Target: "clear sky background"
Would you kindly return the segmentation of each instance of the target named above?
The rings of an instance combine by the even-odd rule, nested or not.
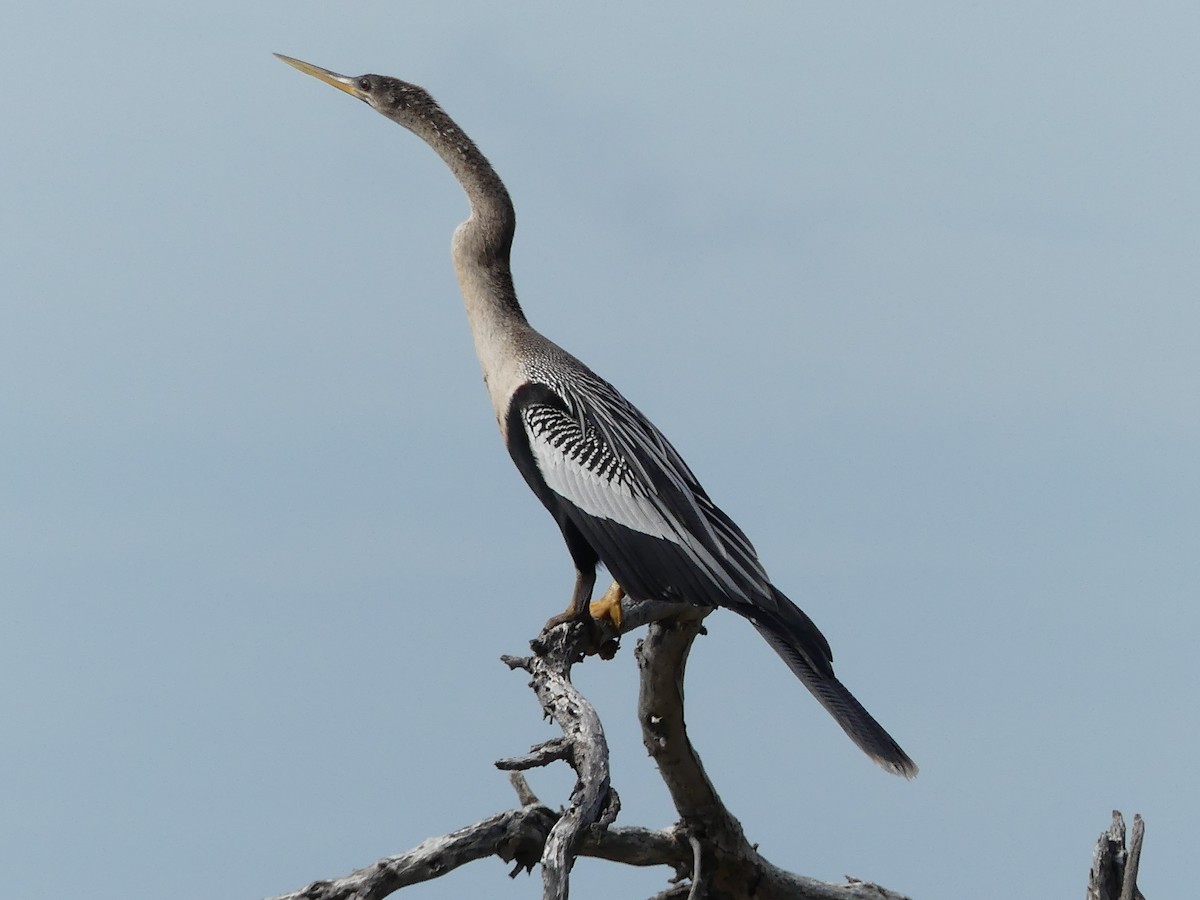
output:
[[[1115,807],[1148,819],[1142,886],[1149,897],[1182,897],[1192,887],[1200,801],[1197,646],[1200,575],[1200,72],[1197,4],[887,4],[215,3],[21,4],[6,11],[0,37],[0,874],[10,897],[260,898],[347,871],[515,804],[493,762],[549,735],[523,678],[500,665],[566,603],[573,575],[556,529],[513,470],[495,431],[449,262],[449,234],[467,211],[461,192],[431,150],[361,104],[277,62],[275,50],[350,74],[375,71],[426,84],[493,160],[517,202],[516,284],[532,322],[619,385],[671,437],[715,498],[752,536],[771,575],[828,633],[842,677],[922,766],[914,783],[886,776],[859,754],[744,621],[718,613],[694,652],[688,683],[691,734],[725,799],[772,862],[816,878],[856,875],[923,898],[1081,896],[1094,842]],[[665,826],[674,818],[635,729],[632,640],[614,660],[577,670],[608,725],[624,824]],[[412,898],[535,897],[540,887],[492,859],[405,894]],[[572,897],[650,896],[666,873],[581,861]],[[563,803],[572,778],[560,770],[533,777],[544,802]]]

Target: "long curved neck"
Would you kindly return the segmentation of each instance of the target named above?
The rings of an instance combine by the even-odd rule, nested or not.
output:
[[[414,122],[402,123],[429,144],[449,167],[467,195],[471,209],[470,217],[455,230],[452,245],[452,256],[470,324],[475,347],[502,433],[505,414],[514,391],[525,379],[523,368],[525,356],[540,337],[530,328],[517,300],[510,267],[510,253],[515,227],[515,210],[503,182],[475,144],[442,109],[431,103]]]
[[[416,122],[405,123],[441,157],[466,193],[472,214],[456,231],[453,248],[455,265],[461,281],[465,275],[482,277],[489,284],[496,303],[506,308],[508,314],[524,320],[513,286],[510,267],[510,253],[516,224],[515,211],[507,190],[492,166],[475,144],[439,106],[435,104],[423,110]]]

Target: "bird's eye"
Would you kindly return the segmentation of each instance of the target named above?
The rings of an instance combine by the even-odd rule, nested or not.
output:
[[[366,78],[360,78],[358,85],[360,89],[365,92],[370,92],[371,88],[371,82]]]

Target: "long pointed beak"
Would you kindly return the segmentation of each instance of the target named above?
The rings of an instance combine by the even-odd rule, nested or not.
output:
[[[364,99],[365,95],[357,86],[354,79],[279,53],[274,53],[277,58],[299,70],[333,86],[359,99]]]

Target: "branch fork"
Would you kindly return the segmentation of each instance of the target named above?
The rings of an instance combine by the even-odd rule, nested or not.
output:
[[[608,621],[601,624],[600,640],[580,624],[565,623],[547,631],[531,642],[532,656],[502,656],[509,669],[525,671],[544,714],[560,727],[562,735],[533,746],[527,754],[499,760],[495,766],[508,772],[519,806],[442,836],[430,838],[408,852],[389,857],[343,877],[319,881],[273,900],[378,900],[406,886],[436,878],[468,862],[493,855],[513,864],[512,876],[541,864],[543,900],[567,900],[574,859],[585,856],[636,866],[665,866],[673,872],[668,886],[651,900],[749,899],[760,900],[906,900],[899,893],[853,878],[837,885],[783,871],[761,856],[717,793],[687,735],[683,703],[683,685],[688,653],[710,610],[659,603],[637,603],[625,597],[619,631]],[[645,747],[656,764],[679,815],[679,822],[661,829],[615,825],[621,802],[610,781],[608,745],[596,710],[570,681],[571,668],[596,646],[612,646],[621,634],[648,624],[648,630],[634,650],[640,677],[638,712]],[[1088,900],[1144,900],[1135,883],[1143,831],[1140,817],[1135,817],[1132,846],[1126,852],[1123,820],[1115,813],[1114,823],[1098,844]],[[540,802],[521,772],[563,761],[575,769],[577,780],[564,809],[556,811]]]

